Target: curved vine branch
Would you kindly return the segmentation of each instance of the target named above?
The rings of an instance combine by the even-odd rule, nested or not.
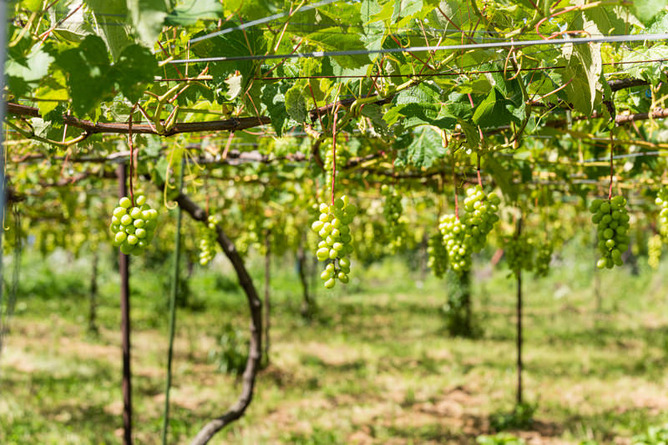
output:
[[[203,445],[209,442],[214,435],[222,429],[242,416],[252,400],[256,376],[259,369],[262,353],[262,304],[241,256],[236,249],[233,242],[229,239],[221,227],[217,225],[217,241],[232,264],[238,277],[240,284],[246,295],[251,316],[250,327],[250,339],[249,352],[245,370],[242,377],[242,391],[236,403],[220,416],[208,422],[200,431],[192,441],[191,445]],[[195,220],[200,222],[207,223],[207,213],[186,195],[182,193],[175,199],[179,206]]]

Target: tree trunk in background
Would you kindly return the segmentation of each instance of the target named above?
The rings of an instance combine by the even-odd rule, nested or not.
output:
[[[522,279],[521,269],[517,274],[517,312],[516,316],[517,318],[517,390],[516,397],[517,405],[521,405],[523,401],[522,371],[523,370],[522,353],[523,340],[522,333]]]
[[[302,316],[307,319],[311,318],[315,309],[315,305],[309,293],[309,284],[307,279],[305,267],[306,267],[306,257],[303,245],[300,241],[297,251],[296,259],[297,261],[297,270],[302,287],[303,295],[303,299],[300,311]]]
[[[97,313],[97,304],[98,284],[97,284],[99,255],[96,248],[93,252],[92,265],[89,299],[88,332],[95,335],[99,334],[99,329],[96,323]]]
[[[449,270],[447,273],[448,302],[444,311],[446,318],[446,326],[448,333],[452,336],[456,336],[469,338],[474,336],[474,330],[472,318],[470,287],[470,272],[466,272],[460,275]]]
[[[264,317],[265,351],[264,349],[265,361],[265,366],[268,366],[270,362],[269,354],[270,346],[270,284],[271,262],[271,230],[267,230],[265,234],[265,256],[264,279],[264,304],[265,308]]]

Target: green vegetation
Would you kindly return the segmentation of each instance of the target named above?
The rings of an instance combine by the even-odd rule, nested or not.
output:
[[[492,270],[476,262],[478,273],[471,282],[474,310],[480,330],[479,339],[449,338],[445,332],[447,321],[441,309],[447,297],[445,284],[418,270],[409,270],[399,257],[363,268],[354,276],[354,293],[343,287],[318,295],[319,311],[310,324],[299,315],[301,289],[290,260],[275,260],[272,287],[273,307],[271,365],[259,374],[256,399],[245,416],[215,439],[238,443],[334,444],[345,443],[473,443],[481,434],[494,435],[496,429],[510,429],[510,435],[481,439],[477,443],[522,443],[509,437],[552,439],[577,444],[588,439],[607,444],[619,437],[649,444],[660,433],[648,427],[668,422],[665,368],[668,364],[666,283],[660,277],[668,271],[665,263],[653,274],[641,257],[638,276],[625,266],[614,276],[599,271],[602,308],[598,312],[593,289],[594,248],[574,262],[581,243],[572,241],[554,267],[551,278],[526,281],[525,354],[527,411],[513,415],[514,387],[514,287],[503,266]],[[1,364],[0,441],[4,444],[43,443],[117,443],[121,419],[118,281],[111,255],[100,254],[99,337],[86,335],[88,262],[58,251],[46,259],[28,252],[24,259],[16,312]],[[218,414],[237,399],[238,377],[220,372],[224,336],[230,344],[246,343],[246,305],[226,262],[218,258],[205,270],[196,267],[188,283],[189,294],[178,314],[171,433],[175,444],[191,438],[208,418]],[[158,444],[167,342],[167,298],[159,268],[145,266],[137,259],[132,277],[133,362],[136,441]],[[254,278],[261,282],[262,259],[252,255],[250,267]]]

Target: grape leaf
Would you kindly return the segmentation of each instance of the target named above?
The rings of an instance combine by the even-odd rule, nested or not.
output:
[[[131,20],[137,33],[137,36],[141,42],[149,48],[153,47],[161,31],[167,16],[167,8],[164,0],[127,0],[127,6]]]
[[[306,101],[302,91],[301,85],[297,84],[286,92],[285,97],[285,106],[287,114],[293,119],[298,122],[305,122],[308,117],[308,112],[306,106]]]
[[[651,24],[655,16],[659,14],[668,4],[668,0],[633,0],[633,6],[634,14],[643,24],[647,25]]]
[[[407,165],[411,165],[420,168],[428,168],[432,166],[436,160],[443,158],[446,154],[446,150],[443,146],[440,134],[432,128],[427,126],[423,126],[415,130],[412,134],[408,134],[399,138],[397,142],[397,148],[405,147],[398,152],[395,164],[398,168]]]
[[[78,47],[66,50],[57,54],[55,62],[68,76],[68,87],[72,101],[72,108],[77,115],[82,116],[86,114],[94,108],[102,101],[110,96],[113,88],[113,84],[110,74],[110,66],[107,49],[103,41],[99,36],[88,35]]]
[[[214,0],[186,0],[175,8],[172,12],[167,15],[165,22],[166,25],[176,25],[185,26],[195,24],[198,20],[207,19],[217,19],[223,17],[223,10],[221,2]]]
[[[148,49],[138,45],[131,45],[123,50],[117,62],[114,66],[111,73],[119,88],[124,95],[133,103],[139,100],[142,95],[147,83],[152,81],[158,66],[154,56]]]
[[[564,69],[558,70],[561,77],[561,82],[566,87],[559,93],[563,95],[568,102],[572,103],[574,108],[584,114],[589,116],[593,112],[595,102],[597,98],[597,91],[602,70],[602,62],[600,52],[600,44],[578,45],[567,44],[562,48],[562,56],[559,65],[564,65]]]

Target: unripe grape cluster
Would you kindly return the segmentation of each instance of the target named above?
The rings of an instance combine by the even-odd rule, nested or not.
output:
[[[598,248],[602,256],[597,263],[597,267],[600,269],[606,268],[610,269],[615,266],[620,266],[623,264],[622,257],[622,253],[628,249],[630,239],[628,235],[629,223],[630,219],[626,207],[627,202],[624,197],[619,195],[609,199],[596,199],[591,202],[589,210],[592,214],[592,222],[597,225]]]
[[[350,263],[350,255],[353,251],[351,234],[349,226],[357,212],[356,206],[349,203],[349,198],[345,195],[336,199],[332,205],[321,203],[319,207],[319,219],[313,223],[311,227],[321,238],[315,255],[320,262],[330,260],[321,275],[325,287],[329,289],[333,288],[338,280],[345,284],[349,282]]]
[[[530,239],[525,236],[521,236],[517,237],[512,237],[507,239],[504,251],[509,269],[517,275],[521,270],[530,271],[534,269],[534,257],[533,257],[535,246],[531,239]]]
[[[648,245],[648,264],[653,270],[657,270],[659,267],[659,263],[662,251],[662,244],[663,244],[661,235],[657,234],[649,238]]]
[[[500,198],[493,192],[488,195],[485,194],[481,185],[466,190],[466,197],[464,201],[464,208],[465,212],[462,216],[462,221],[467,229],[467,233],[471,238],[471,246],[474,252],[478,252],[484,248],[488,234],[490,233],[494,225],[499,219],[497,213],[500,202]]]
[[[216,226],[220,221],[217,216],[210,215],[206,223],[201,230],[199,245],[200,250],[199,257],[199,261],[200,265],[205,266],[213,259],[216,253],[217,237]]]
[[[135,199],[135,206],[133,206],[130,198],[124,197],[119,200],[119,204],[113,211],[111,220],[110,231],[114,235],[113,246],[120,246],[121,253],[137,255],[141,254],[151,241],[154,235],[157,224],[157,220],[158,212],[150,207],[146,202],[146,197],[143,195],[138,195]]]
[[[535,260],[535,275],[539,277],[544,277],[548,275],[553,252],[553,246],[552,242],[548,241],[540,246],[537,252]]]
[[[460,219],[453,215],[443,215],[440,220],[439,229],[443,237],[443,242],[447,252],[450,266],[455,273],[462,274],[470,269],[471,265],[471,257],[472,253],[471,238],[467,233],[467,228]]]
[[[381,188],[381,193],[385,198],[383,210],[383,214],[387,224],[387,233],[390,246],[393,252],[403,244],[405,231],[403,226],[399,221],[403,212],[403,207],[401,201],[401,196],[398,195],[395,190],[387,185],[383,185]]]
[[[427,250],[428,256],[428,265],[432,270],[434,274],[437,278],[442,278],[447,270],[448,264],[448,254],[443,242],[443,235],[437,234],[429,238]]]
[[[659,190],[658,195],[656,199],[656,205],[660,206],[661,208],[659,216],[659,230],[662,237],[665,242],[668,242],[668,189],[662,188],[664,189]]]

